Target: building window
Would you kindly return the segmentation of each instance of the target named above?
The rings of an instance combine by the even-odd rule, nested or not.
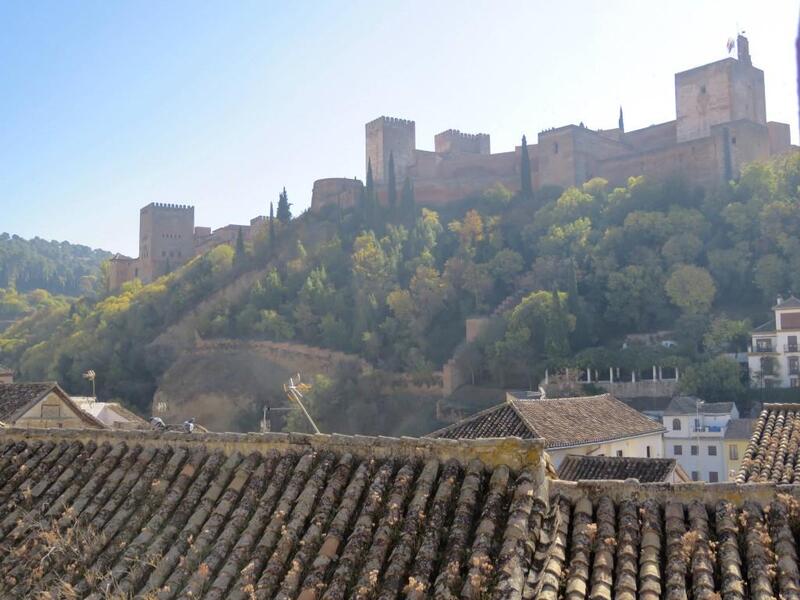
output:
[[[672,424],[672,429],[677,431],[681,430],[681,423],[680,419],[676,418],[674,418]]]
[[[694,420],[694,426],[695,430],[699,430],[700,428],[700,420],[696,418]]]
[[[698,455],[699,451],[699,447],[696,445],[691,445],[690,452],[691,455],[694,456]]]
[[[788,363],[789,373],[795,375],[800,374],[800,357],[788,357]]]
[[[682,455],[682,445],[675,445],[674,448],[674,455],[678,456]]]
[[[732,145],[735,145],[736,143],[736,138],[734,135],[731,140]]]
[[[739,456],[738,455],[738,446],[734,445],[730,445],[732,446],[729,446],[729,456],[730,460],[738,460]]]
[[[617,450],[616,455],[618,457],[622,457],[623,455],[623,451],[621,450]]]
[[[705,85],[701,85],[700,89],[700,93],[702,94],[706,94],[707,90]]]
[[[796,388],[800,387],[800,379],[796,378],[790,378],[790,387],[795,388]]]
[[[709,482],[714,483],[718,482],[719,480],[718,473],[715,471],[710,471],[709,474]]]
[[[691,473],[691,477],[692,481],[699,481],[699,472],[697,471],[692,471]]]
[[[709,446],[708,449],[708,455],[711,456],[716,456],[717,454],[717,447],[715,446]]]
[[[553,145],[553,152],[554,154],[558,154],[559,152],[559,146],[557,142],[556,141]]]
[[[648,446],[646,448],[646,457],[650,458],[651,456],[651,448],[652,447]]]

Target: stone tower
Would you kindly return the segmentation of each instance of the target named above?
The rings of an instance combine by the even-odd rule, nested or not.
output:
[[[729,58],[675,74],[677,126],[677,142],[684,142],[709,136],[713,126],[743,120],[766,126],[765,88],[763,71],[753,66],[750,58],[748,42],[742,35],[738,38],[738,60]]]
[[[145,283],[149,282],[191,259],[194,254],[194,207],[183,205],[156,203],[151,203],[140,210],[138,277]]]
[[[396,180],[400,182],[404,181],[409,167],[415,163],[415,125],[414,121],[382,116],[366,124],[366,152],[365,171],[367,164],[371,163],[374,180],[376,184],[385,184],[388,177],[388,172],[389,155],[393,154],[396,176]]]

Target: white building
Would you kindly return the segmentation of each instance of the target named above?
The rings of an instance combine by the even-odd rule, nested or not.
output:
[[[90,415],[108,427],[114,429],[149,429],[148,422],[125,408],[120,404],[116,402],[99,402],[93,397],[84,397],[72,396],[71,399],[83,412]]]
[[[748,364],[750,375],[751,387],[800,387],[800,347],[797,340],[800,335],[800,300],[793,296],[785,300],[779,296],[773,309],[775,318],[757,327],[752,333],[752,339],[748,354]]]
[[[695,397],[681,396],[672,399],[663,416],[665,454],[665,458],[674,458],[694,481],[703,480],[711,482],[723,481],[728,478],[723,443],[726,429],[730,420],[739,418],[738,410],[733,402],[707,403]]]

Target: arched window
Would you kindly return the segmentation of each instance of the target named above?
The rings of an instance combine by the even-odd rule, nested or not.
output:
[[[674,420],[673,418],[672,429],[675,430],[681,430],[681,423],[680,419],[676,418]]]

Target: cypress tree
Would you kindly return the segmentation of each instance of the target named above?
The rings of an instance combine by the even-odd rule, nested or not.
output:
[[[239,226],[236,241],[234,261],[240,263],[244,261],[246,254],[243,236],[242,228]]]
[[[414,193],[410,178],[406,176],[402,190],[401,197],[401,210],[404,220],[412,225],[416,217],[416,211]]]
[[[526,137],[524,134],[522,138],[520,171],[521,177],[521,194],[524,198],[531,199],[533,194],[532,191],[531,170]]]
[[[292,217],[290,207],[291,205],[288,201],[288,195],[284,186],[282,193],[279,194],[279,201],[277,211],[277,219],[284,224],[288,224]]]
[[[273,204],[274,203],[270,202],[269,219],[269,240],[270,248],[273,249],[275,245],[275,232],[274,217]]]
[[[372,175],[371,158],[368,162],[366,180],[366,184],[364,192],[364,219],[368,227],[373,227],[373,217],[375,201],[375,194],[373,174]]]
[[[388,167],[389,170],[387,178],[388,191],[387,194],[388,204],[391,211],[393,211],[397,204],[397,198],[396,179],[393,152],[390,152]]]

